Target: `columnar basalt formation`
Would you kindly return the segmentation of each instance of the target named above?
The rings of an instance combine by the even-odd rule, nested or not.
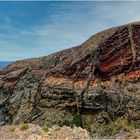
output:
[[[139,122],[140,118],[140,51],[140,23],[138,22],[109,29],[99,33],[91,37],[85,42],[79,46],[55,53],[51,55],[34,59],[30,59],[16,62],[10,65],[0,72],[0,119],[1,125],[8,123],[33,122],[41,125],[44,123],[48,123],[49,125],[58,124],[65,120],[71,120],[75,115],[79,114],[82,122],[84,126],[90,128],[94,122],[106,123],[118,117],[125,116],[132,120]]]

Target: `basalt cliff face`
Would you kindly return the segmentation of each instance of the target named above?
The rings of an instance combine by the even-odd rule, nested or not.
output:
[[[85,42],[79,46],[58,52],[48,56],[34,59],[30,59],[16,62],[10,65],[0,72],[0,121],[1,125],[9,123],[15,123],[27,122],[38,123],[40,126],[46,123],[51,126],[54,124],[58,124],[66,120],[71,120],[75,115],[79,115],[83,126],[89,129],[95,122],[106,123],[120,117],[124,116],[132,120],[139,122],[140,118],[140,22],[129,24],[109,29],[99,33],[91,37]]]

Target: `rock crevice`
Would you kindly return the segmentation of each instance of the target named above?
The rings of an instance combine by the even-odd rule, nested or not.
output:
[[[15,62],[0,72],[0,120],[1,124],[12,123],[31,122],[41,124],[48,122],[51,127],[54,124],[59,124],[66,120],[71,120],[75,115],[79,114],[82,119],[84,126],[88,127],[95,122],[106,123],[109,121],[115,120],[117,117],[126,116],[130,119],[139,121],[140,119],[139,103],[140,99],[140,46],[140,23],[134,23],[125,25],[109,29],[99,33],[89,38],[87,41],[76,47],[61,51],[48,56],[34,59],[29,59]]]

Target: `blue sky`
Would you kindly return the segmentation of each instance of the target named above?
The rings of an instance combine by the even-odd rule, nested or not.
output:
[[[140,2],[105,2],[101,1],[95,2],[54,2],[18,2],[13,1],[9,2],[0,2],[0,61],[11,61],[28,58],[43,56],[60,50],[78,45],[82,43],[92,35],[107,28],[114,26],[136,21],[140,20]]]

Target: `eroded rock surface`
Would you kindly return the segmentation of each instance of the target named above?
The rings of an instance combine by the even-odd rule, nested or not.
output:
[[[54,124],[59,124],[66,120],[72,120],[75,115],[79,114],[83,126],[89,129],[92,124],[97,121],[101,123],[106,123],[119,117],[124,116],[132,120],[139,122],[140,118],[140,23],[138,22],[109,29],[99,33],[91,37],[85,42],[79,46],[55,53],[51,55],[34,59],[30,59],[16,62],[10,65],[2,71],[0,71],[0,120],[2,124],[15,123],[13,124],[24,122],[28,123],[31,122],[41,125],[47,122],[51,126]]]
[[[6,125],[2,127],[0,127],[0,138],[3,140],[11,139],[12,140],[18,139],[35,140],[53,140],[51,139],[60,140],[60,139],[67,140],[79,140],[83,139],[87,140],[91,140],[91,138],[89,134],[86,130],[79,127],[80,128],[74,127],[75,128],[65,127],[67,126],[62,127],[56,126],[56,125],[51,128],[48,128],[48,132],[43,131],[41,127],[37,125],[32,124],[28,124],[28,129],[24,130],[24,128],[22,131],[22,125],[15,125],[9,126],[11,125]]]

